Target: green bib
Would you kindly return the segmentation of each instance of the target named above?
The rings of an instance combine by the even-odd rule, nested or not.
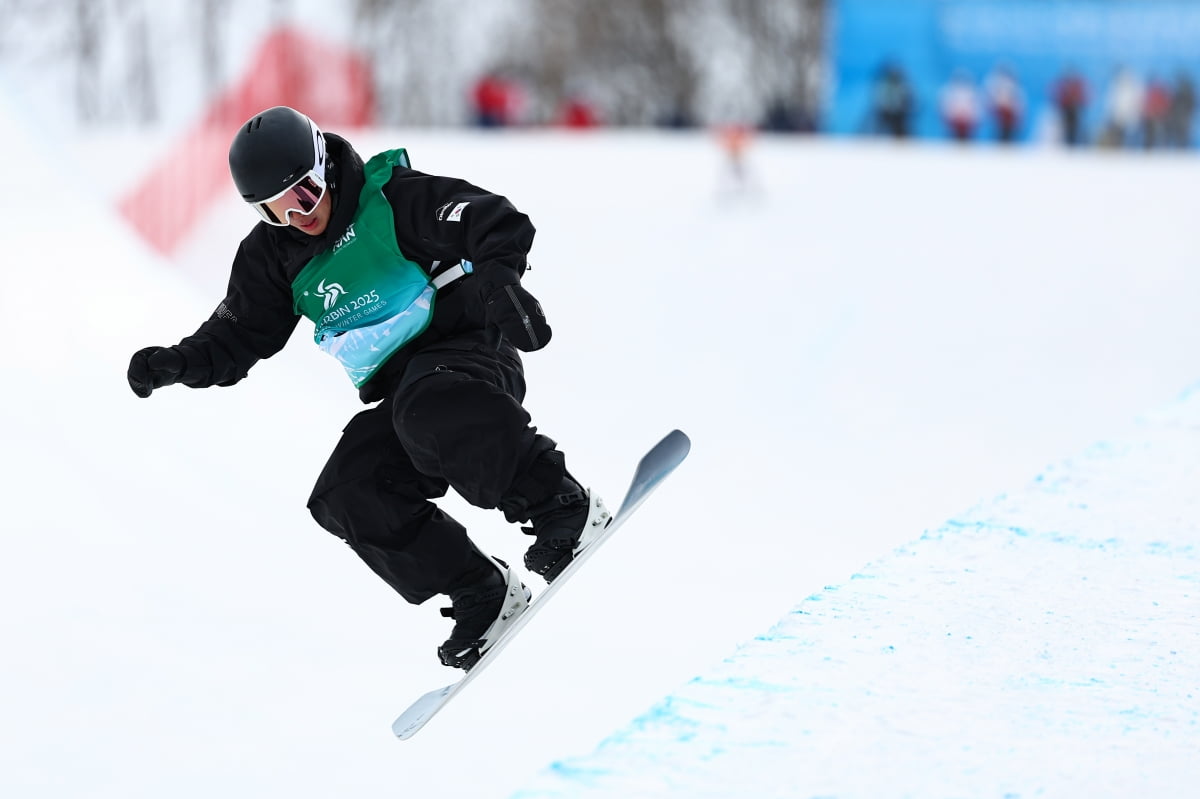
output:
[[[404,148],[381,153],[371,158],[364,167],[365,181],[354,217],[345,234],[327,251],[312,258],[292,283],[294,310],[314,322],[316,345],[338,359],[357,388],[367,382],[390,356],[425,330],[432,319],[435,289],[424,269],[401,253],[396,241],[392,208],[381,191],[396,166],[410,166]]]

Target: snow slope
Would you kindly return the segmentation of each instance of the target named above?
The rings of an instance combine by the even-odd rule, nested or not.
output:
[[[167,389],[141,402],[125,386],[124,368],[133,350],[189,333],[220,300],[229,257],[252,219],[234,198],[204,223],[177,266],[156,262],[90,192],[76,192],[82,174],[103,185],[105,164],[91,141],[51,154],[20,130],[9,107],[0,134],[14,158],[3,213],[14,226],[2,312],[19,335],[6,351],[3,555],[0,559],[0,608],[7,655],[0,691],[0,792],[23,797],[439,795],[506,796],[531,783],[546,764],[592,749],[827,585],[840,585],[880,556],[1107,435],[1196,380],[1197,247],[1189,226],[1197,163],[1188,157],[1106,159],[1097,155],[915,148],[763,138],[749,152],[753,188],[737,191],[707,136],[617,132],[575,137],[538,131],[492,137],[457,131],[357,132],[363,152],[404,144],[418,168],[460,175],[510,196],[540,227],[527,286],[545,302],[556,342],[527,360],[534,419],[565,448],[573,472],[612,498],[624,489],[637,452],[676,426],[696,442],[688,463],[463,697],[411,742],[391,739],[389,721],[415,695],[446,680],[433,652],[446,631],[435,605],[409,608],[307,517],[303,501],[342,425],[360,407],[336,364],[305,341],[307,333],[233,389]],[[448,502],[488,550],[519,561],[526,539],[496,516]],[[855,794],[876,740],[851,737],[823,792]],[[913,712],[932,702],[920,659],[895,673],[891,701]],[[916,595],[889,611],[918,621],[938,609]],[[877,604],[847,609],[860,624],[891,624]],[[905,733],[945,747],[938,727]],[[1003,609],[1006,591],[979,600]],[[638,777],[654,790],[654,765]]]
[[[1191,796],[1200,778],[1200,623],[1200,391],[1199,387],[1146,415],[1122,438],[1101,440],[1077,456],[1052,464],[1020,489],[977,505],[844,579],[811,595],[774,626],[601,742],[595,753],[555,763],[516,796],[525,799],[605,797],[990,796]]]

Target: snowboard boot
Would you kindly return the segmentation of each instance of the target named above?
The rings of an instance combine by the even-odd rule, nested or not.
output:
[[[441,614],[452,619],[456,622],[449,638],[438,648],[439,657],[443,665],[470,670],[527,608],[533,593],[524,586],[516,574],[504,561],[489,556],[486,565],[466,576],[461,587],[452,588],[448,593],[453,607],[441,609]]]
[[[536,540],[525,553],[524,562],[529,570],[541,576],[550,584],[574,558],[591,544],[599,533],[613,520],[602,500],[585,489],[568,474],[564,472],[557,489],[548,498],[525,509],[532,526],[521,528],[525,533],[535,536]]]

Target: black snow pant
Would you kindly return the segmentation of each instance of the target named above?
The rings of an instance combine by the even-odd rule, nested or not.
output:
[[[470,540],[464,527],[430,501],[445,495],[449,486],[475,507],[496,508],[516,493],[520,505],[549,495],[562,477],[534,464],[556,448],[555,442],[537,433],[522,403],[525,393],[524,371],[515,349],[496,349],[485,336],[465,337],[428,348],[413,356],[406,365],[393,392],[379,404],[353,417],[318,479],[307,506],[320,526],[344,540],[371,568],[409,602],[417,604],[457,586],[463,576],[479,570],[483,556]],[[529,481],[533,473],[544,486]],[[563,462],[560,454],[550,462]]]

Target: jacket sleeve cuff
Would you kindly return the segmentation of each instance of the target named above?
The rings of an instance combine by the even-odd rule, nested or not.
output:
[[[510,266],[493,262],[488,264],[475,265],[476,278],[478,279],[481,296],[486,297],[496,290],[505,286],[520,284],[520,272]]]
[[[212,368],[206,363],[202,354],[194,348],[183,344],[169,348],[179,355],[183,362],[183,366],[178,382],[190,387],[204,387],[210,384]]]

